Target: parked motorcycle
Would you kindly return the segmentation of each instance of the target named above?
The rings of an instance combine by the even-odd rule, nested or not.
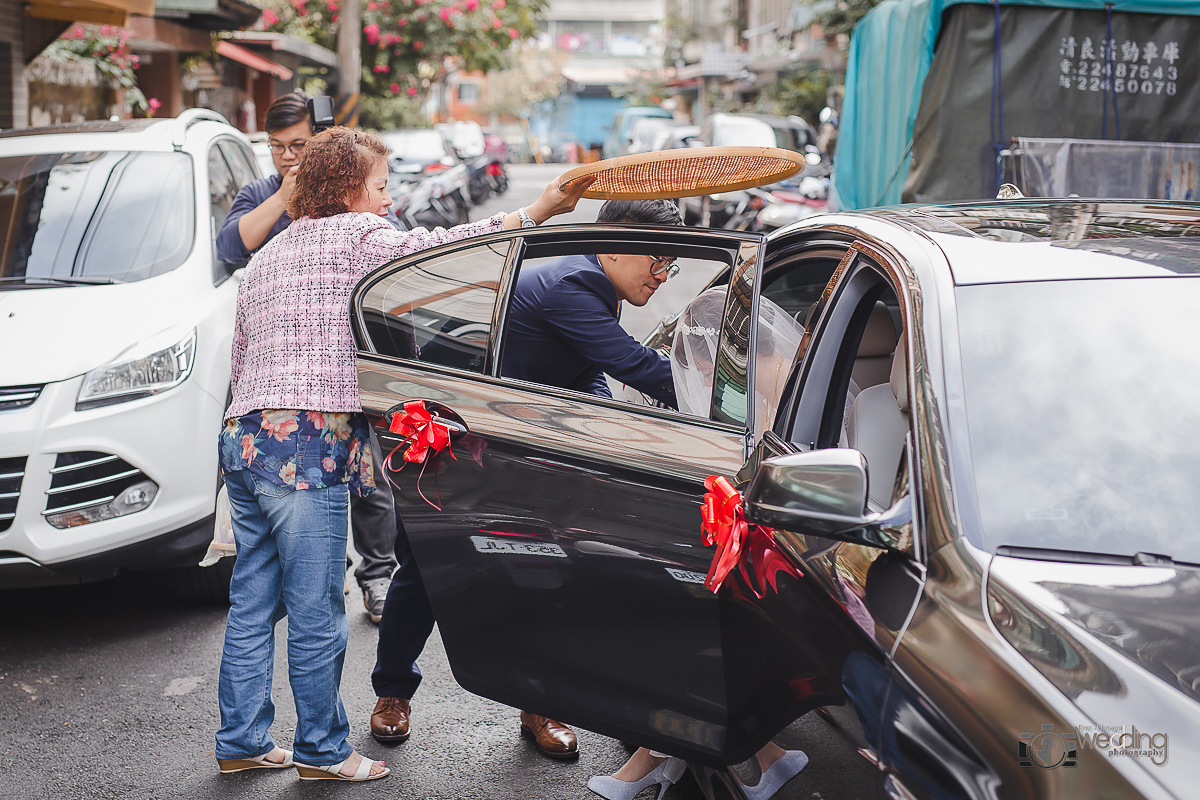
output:
[[[389,193],[395,187],[399,193],[403,184],[419,184],[412,191],[415,199],[407,212],[423,226],[452,226],[469,221],[469,209],[473,204],[469,195],[469,174],[467,166],[452,152],[440,133],[430,129],[386,131],[380,135],[392,151],[389,160]]]

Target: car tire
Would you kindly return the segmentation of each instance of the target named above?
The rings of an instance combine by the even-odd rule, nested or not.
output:
[[[230,601],[229,596],[230,584],[236,557],[225,557],[208,567],[193,566],[179,570],[178,585],[182,597],[189,602],[203,605],[228,606]]]

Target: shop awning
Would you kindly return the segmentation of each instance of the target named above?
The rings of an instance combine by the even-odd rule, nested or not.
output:
[[[219,55],[242,64],[258,71],[270,74],[281,80],[289,80],[293,75],[293,71],[281,65],[240,46],[227,41],[218,41],[216,51]]]
[[[33,18],[69,22],[104,24],[124,26],[128,24],[130,14],[153,16],[155,12],[155,0],[35,0],[25,10],[26,15]]]

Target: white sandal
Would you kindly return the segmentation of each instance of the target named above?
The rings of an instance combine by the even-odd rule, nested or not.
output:
[[[228,759],[217,759],[220,772],[226,774],[255,769],[274,769],[289,768],[294,765],[293,752],[285,749],[280,748],[285,755],[284,762],[275,762],[267,760],[267,757],[273,750],[252,758]]]
[[[391,772],[385,765],[380,773],[374,774],[370,773],[376,762],[362,755],[359,766],[352,776],[347,776],[340,773],[342,769],[350,757],[340,763],[331,765],[307,765],[297,762],[293,763],[299,774],[301,780],[337,780],[357,782],[372,780],[385,777]]]

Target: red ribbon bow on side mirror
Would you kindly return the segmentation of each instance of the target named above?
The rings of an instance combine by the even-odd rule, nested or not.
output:
[[[739,569],[753,593],[761,599],[768,584],[777,593],[777,577],[782,572],[797,578],[802,577],[802,572],[792,565],[789,559],[776,549],[771,528],[751,523],[745,518],[741,495],[724,476],[713,475],[706,478],[701,530],[704,544],[718,546],[705,581],[706,587],[715,594],[735,567]],[[747,560],[752,568],[747,572]]]

